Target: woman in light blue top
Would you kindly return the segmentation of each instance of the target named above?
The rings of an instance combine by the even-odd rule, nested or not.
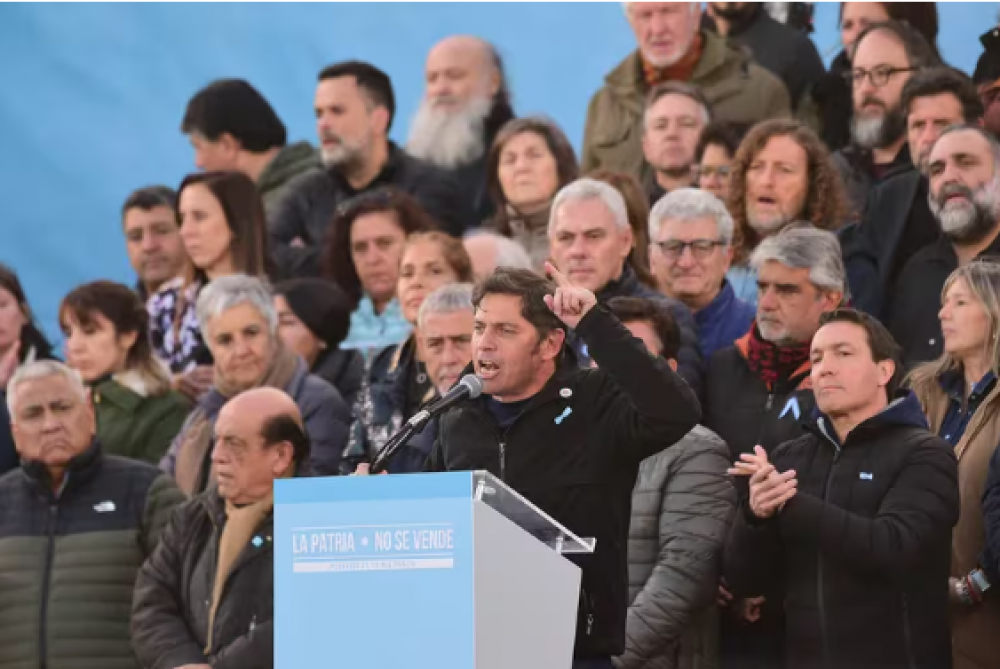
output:
[[[347,338],[339,345],[344,349],[360,349],[366,354],[403,343],[413,328],[404,316],[396,295],[400,262],[406,240],[411,233],[433,230],[439,227],[411,196],[392,188],[380,188],[359,195],[346,203],[337,211],[325,256],[325,274],[344,291],[355,306]]]
[[[735,222],[737,248],[735,261],[727,276],[738,298],[757,305],[756,275],[745,261],[760,241],[793,224],[810,224],[821,229],[835,231],[847,222],[847,201],[840,176],[825,145],[808,126],[792,119],[773,119],[754,126],[741,143],[733,162],[731,174],[729,210]]]

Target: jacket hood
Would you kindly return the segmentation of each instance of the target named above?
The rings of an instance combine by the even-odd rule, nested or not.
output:
[[[929,429],[929,425],[921,405],[915,393],[910,390],[900,390],[896,396],[883,410],[859,424],[853,431],[861,429],[883,429],[895,427],[905,427]],[[821,435],[840,444],[829,418],[817,408],[816,413],[815,429],[819,431]]]
[[[258,190],[266,191],[313,167],[319,167],[320,163],[317,150],[308,142],[302,141],[286,145],[265,168],[258,179]]]

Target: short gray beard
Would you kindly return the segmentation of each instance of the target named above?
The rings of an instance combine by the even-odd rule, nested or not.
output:
[[[751,228],[761,236],[767,236],[778,232],[788,225],[793,220],[783,212],[772,218],[759,218],[751,207],[747,206],[747,221]]]
[[[484,124],[492,109],[493,102],[490,96],[477,96],[468,102],[465,107],[456,111],[435,108],[429,99],[424,98],[412,122],[407,148],[411,155],[445,169],[453,169],[470,163],[482,156],[485,150]]]
[[[971,245],[984,241],[995,228],[1000,217],[1000,173],[991,182],[973,191],[971,203],[944,205],[938,202],[933,195],[929,195],[928,201],[932,213],[938,221],[942,231],[950,240],[961,245]]]
[[[328,168],[336,168],[350,171],[364,162],[364,158],[369,142],[365,141],[360,141],[354,144],[348,140],[342,140],[342,142],[338,147],[331,149],[327,149],[321,146],[320,154],[323,165]]]
[[[851,121],[851,132],[852,138],[857,145],[864,149],[870,150],[878,148],[885,148],[897,141],[905,130],[905,123],[898,109],[891,109],[879,116],[862,117],[855,112]]]

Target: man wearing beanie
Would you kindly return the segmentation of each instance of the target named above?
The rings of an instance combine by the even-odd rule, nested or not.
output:
[[[984,51],[978,61],[973,74],[973,80],[983,104],[984,110],[983,122],[985,127],[996,137],[1000,140],[1000,103],[1000,69],[1000,25],[981,35],[980,40],[984,47]]]
[[[275,289],[275,307],[279,316],[279,334],[286,345],[302,357],[310,368],[310,372],[331,383],[341,394],[349,407],[353,407],[361,386],[364,373],[364,361],[359,351],[339,349],[348,332],[351,310],[348,298],[337,286],[325,280],[313,278],[304,278],[281,283]]]

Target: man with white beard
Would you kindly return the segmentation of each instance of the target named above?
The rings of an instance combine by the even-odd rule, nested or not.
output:
[[[412,122],[407,148],[410,154],[451,173],[481,222],[493,214],[493,206],[486,188],[487,157],[494,138],[501,127],[515,116],[500,56],[492,45],[476,37],[459,35],[446,38],[430,49],[425,66],[425,94]]]
[[[914,254],[901,272],[895,296],[890,296],[886,322],[890,331],[901,346],[907,366],[937,358],[942,352],[942,334],[938,316],[941,291],[948,276],[960,266],[990,256],[990,260],[1000,262],[1000,208],[1000,146],[981,126],[964,124],[949,127],[931,148],[927,167],[930,183],[929,206],[943,233],[939,241]]]
[[[889,176],[914,168],[906,142],[906,115],[900,104],[903,87],[916,71],[941,65],[940,59],[921,34],[907,24],[896,21],[872,24],[859,37],[855,43],[851,61],[853,68],[850,73],[852,83],[853,113],[851,124],[852,143],[832,156],[848,192],[854,218],[858,218],[864,210],[871,188]]]

